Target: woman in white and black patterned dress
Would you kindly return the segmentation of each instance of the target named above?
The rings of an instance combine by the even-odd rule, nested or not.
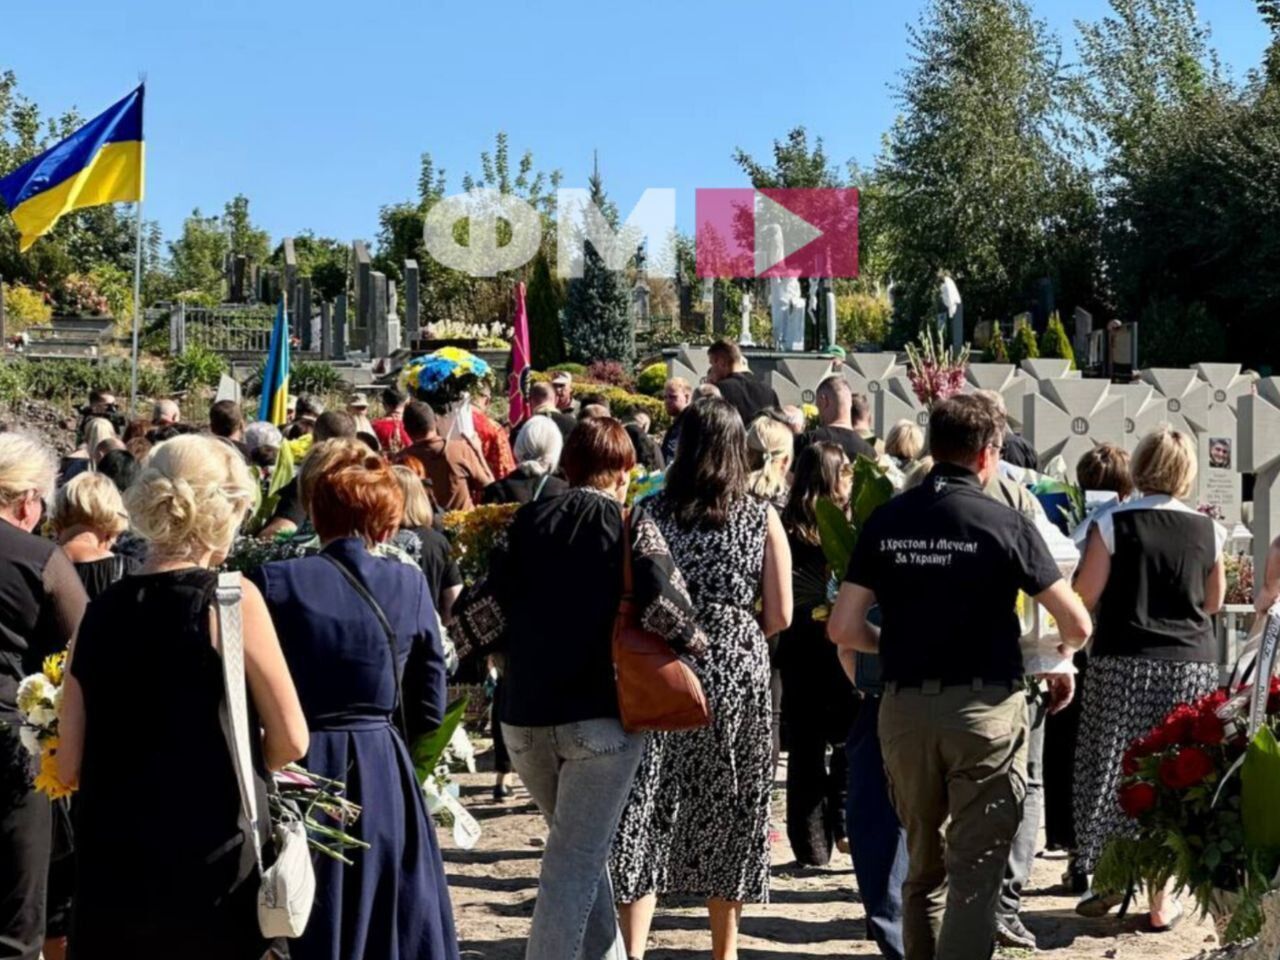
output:
[[[709,648],[695,663],[711,708],[712,725],[700,730],[651,737],[615,839],[611,870],[622,909],[621,920],[629,958],[643,956],[658,893],[692,895],[708,901],[715,960],[731,960],[737,956],[737,929],[743,902],[767,902],[770,855],[768,839],[772,769],[770,670],[766,637],[788,627],[791,615],[790,551],[776,510],[748,494],[745,432],[739,415],[726,401],[716,398],[701,400],[684,414],[676,459],[668,473],[664,491],[645,503],[644,510],[656,522],[687,585]]]
[[[1165,426],[1142,439],[1132,457],[1133,482],[1142,495],[1102,514],[1092,527],[1075,587],[1088,607],[1095,610],[1096,627],[1084,691],[1075,765],[1074,813],[1080,871],[1091,874],[1109,841],[1134,829],[1117,802],[1123,759],[1131,742],[1159,724],[1174,707],[1213,692],[1219,685],[1217,650],[1210,618],[1221,606],[1226,589],[1222,553],[1226,533],[1217,523],[1180,502],[1191,491],[1197,465],[1192,439]],[[1182,917],[1182,907],[1159,891],[1149,891],[1152,929],[1170,929]],[[1090,892],[1076,908],[1085,916],[1102,916],[1119,900]]]

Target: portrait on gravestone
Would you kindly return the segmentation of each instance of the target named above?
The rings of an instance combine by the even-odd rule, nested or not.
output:
[[[1209,442],[1209,464],[1212,468],[1229,470],[1232,466],[1232,439],[1224,437],[1210,437]]]

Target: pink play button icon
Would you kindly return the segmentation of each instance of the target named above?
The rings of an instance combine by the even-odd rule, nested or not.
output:
[[[768,189],[730,188],[726,189],[698,189],[696,197],[696,256],[698,277],[752,278],[757,277],[858,277],[858,232],[859,192],[855,189]]]

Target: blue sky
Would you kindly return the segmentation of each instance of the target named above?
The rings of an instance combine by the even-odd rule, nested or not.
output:
[[[251,197],[253,218],[276,238],[307,228],[344,239],[375,236],[379,206],[414,196],[420,152],[431,151],[455,190],[500,128],[509,133],[515,153],[531,148],[540,169],[561,168],[567,186],[584,186],[597,148],[606,187],[625,212],[645,187],[676,187],[680,225],[692,225],[694,188],[744,184],[731,155],[735,145],[764,157],[774,139],[799,123],[824,139],[832,159],[871,162],[896,111],[889,85],[906,62],[906,24],[914,21],[925,0],[799,0],[783,5],[740,0],[648,0],[642,4],[573,0],[432,3],[403,0],[223,0],[207,3],[178,0],[59,0],[8,4],[0,66],[16,71],[21,89],[48,113],[74,106],[91,116],[120,97],[147,72],[148,218],[157,218],[170,238],[193,207],[212,213],[238,191]],[[1268,37],[1251,0],[1202,0],[1199,7],[1225,63],[1238,77],[1257,64]],[[1037,0],[1037,12],[1059,32],[1071,57],[1075,18],[1094,19],[1108,10],[1106,0]]]

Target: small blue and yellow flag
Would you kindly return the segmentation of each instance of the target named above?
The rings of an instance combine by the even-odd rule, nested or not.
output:
[[[289,333],[284,300],[282,295],[273,325],[266,365],[264,370],[262,390],[258,420],[269,422],[276,426],[283,426],[287,421],[287,405],[288,397],[290,356]]]
[[[50,231],[63,215],[74,210],[116,202],[141,202],[144,190],[143,87],[141,86],[66,139],[0,179],[0,192],[21,234],[20,249],[25,252],[39,237]]]

